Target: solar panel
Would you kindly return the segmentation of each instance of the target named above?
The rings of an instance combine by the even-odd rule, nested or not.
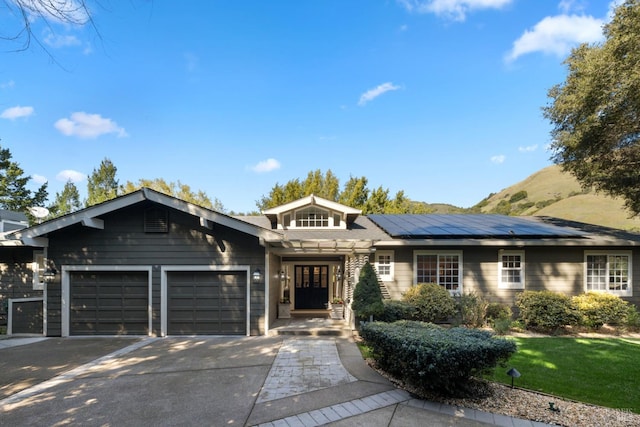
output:
[[[410,238],[427,237],[529,237],[578,237],[585,236],[584,232],[571,228],[542,223],[532,219],[499,215],[477,214],[417,214],[395,215],[373,214],[367,216],[388,234],[394,237],[406,237]]]

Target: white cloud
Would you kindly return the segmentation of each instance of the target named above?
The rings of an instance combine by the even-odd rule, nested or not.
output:
[[[24,107],[20,106],[11,107],[6,109],[0,114],[0,118],[12,120],[23,117],[27,117],[31,116],[34,112],[34,108],[30,106]]]
[[[80,172],[72,170],[63,170],[56,175],[56,180],[66,183],[70,181],[73,183],[77,183],[86,180],[87,176]]]
[[[128,135],[124,128],[118,126],[117,123],[110,119],[101,117],[99,114],[90,114],[83,112],[73,112],[70,117],[61,119],[55,122],[54,126],[63,134],[67,136],[76,136],[80,138],[96,138],[105,134],[117,134],[118,137],[126,137]]]
[[[491,157],[491,162],[495,164],[502,164],[506,160],[506,156],[504,155],[496,155]]]
[[[514,0],[396,0],[410,12],[423,13],[430,13],[457,21],[464,21],[468,13],[476,10],[489,9],[500,9],[510,4]]]
[[[536,150],[538,146],[537,144],[533,144],[535,145],[527,146],[522,146],[517,149],[521,152],[532,152]]]
[[[605,21],[590,16],[578,15],[560,15],[551,17],[546,17],[535,25],[533,29],[525,31],[523,35],[514,42],[511,50],[505,58],[507,62],[511,62],[528,53],[539,52],[556,55],[560,57],[566,56],[572,48],[582,43],[593,43],[603,39],[602,27]]]
[[[48,182],[47,178],[44,176],[36,174],[33,174],[31,177],[32,180],[37,184],[41,185],[47,182]]]
[[[59,48],[73,46],[77,46],[81,44],[80,40],[76,36],[72,35],[57,35],[52,32],[48,32],[44,39],[44,43],[51,47],[55,48]]]
[[[400,89],[400,86],[393,85],[391,82],[387,82],[367,91],[361,95],[359,100],[358,105],[363,106],[367,103],[371,101],[381,95],[389,91],[392,91]]]
[[[273,158],[269,158],[269,159],[261,161],[251,168],[254,172],[261,173],[268,172],[279,169],[281,166],[280,162]]]
[[[0,89],[10,89],[14,87],[15,86],[15,82],[12,80],[11,80],[7,82],[0,83]]]

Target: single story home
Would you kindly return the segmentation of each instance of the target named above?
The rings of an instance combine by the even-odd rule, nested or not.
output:
[[[495,215],[361,215],[362,211],[311,195],[264,212],[259,216],[234,217],[208,209],[145,188],[89,208],[32,226],[4,233],[0,239],[0,309],[10,334],[33,333],[48,336],[101,335],[265,335],[280,314],[327,314],[327,305],[336,298],[346,301],[345,317],[350,321],[352,314],[348,307],[362,265],[368,261],[376,268],[385,297],[397,299],[412,285],[425,282],[438,283],[453,294],[474,292],[490,300],[512,304],[518,291],[547,289],[573,295],[589,291],[610,292],[638,305],[640,301],[640,277],[634,278],[634,270],[640,272],[640,235],[613,229],[543,217],[514,217]]]

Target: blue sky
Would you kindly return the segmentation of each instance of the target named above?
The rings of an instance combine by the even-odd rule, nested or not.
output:
[[[305,176],[311,170],[333,171],[343,185],[351,177],[367,176],[370,188],[388,187],[391,196],[401,189],[412,200],[467,207],[549,165],[550,124],[542,117],[541,108],[548,103],[547,90],[565,79],[566,70],[562,63],[573,46],[602,41],[602,25],[608,21],[613,5],[607,0],[357,0],[280,1],[216,0],[185,3],[165,0],[89,1],[95,26],[65,24],[32,18],[32,30],[46,51],[33,40],[28,51],[16,52],[25,40],[0,41],[0,146],[10,149],[14,159],[32,179],[32,188],[48,180],[50,199],[71,179],[85,197],[87,177],[107,157],[117,166],[119,182],[159,178],[181,182],[220,200],[227,210],[246,212],[256,210],[256,202],[276,184]],[[20,22],[13,10],[0,1],[0,35],[9,37]]]

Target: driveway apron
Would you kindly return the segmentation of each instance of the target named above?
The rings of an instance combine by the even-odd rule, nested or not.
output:
[[[84,366],[69,378],[39,392],[16,401],[7,398],[0,403],[0,425],[132,425],[244,425],[250,413],[282,342],[278,337],[227,338],[223,337],[152,339],[133,351]],[[23,350],[31,349],[32,357],[46,359],[48,351],[45,342],[24,346]],[[75,343],[76,339],[66,339],[67,343]],[[36,367],[38,360],[28,363]],[[105,346],[110,340],[103,340]]]

